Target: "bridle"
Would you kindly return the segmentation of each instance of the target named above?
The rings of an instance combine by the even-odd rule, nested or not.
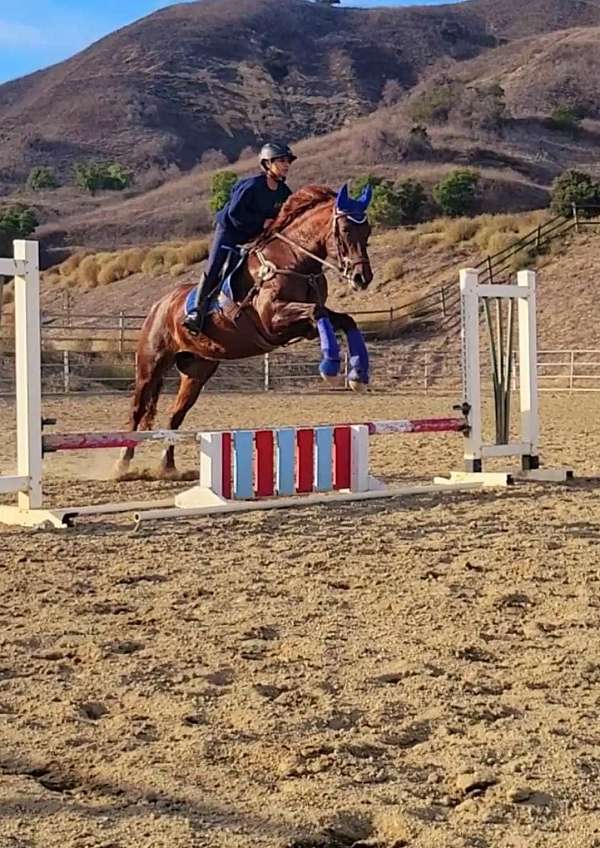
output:
[[[350,214],[334,209],[331,230],[329,238],[334,238],[338,261],[337,266],[327,260],[316,255],[300,244],[280,233],[274,233],[269,240],[276,238],[295,250],[311,258],[320,264],[322,268],[327,268],[340,276],[348,282],[352,282],[352,275],[354,268],[364,262],[364,258],[353,260],[343,250],[343,245],[339,227],[340,218],[345,218],[357,224],[364,224],[368,218],[366,214],[360,219],[352,217]],[[322,276],[322,272],[316,275],[309,275],[298,272],[277,268],[271,261],[266,258],[260,249],[253,249],[261,264],[259,271],[261,281],[265,281],[278,274],[292,275],[307,279],[311,283]]]

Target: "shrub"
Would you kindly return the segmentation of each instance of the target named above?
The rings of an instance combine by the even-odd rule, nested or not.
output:
[[[209,249],[209,243],[205,240],[194,240],[182,246],[179,250],[179,260],[187,267],[205,259],[208,255]]]
[[[405,270],[403,261],[397,257],[393,257],[387,261],[382,268],[381,277],[384,282],[389,282],[400,278],[404,274]]]
[[[450,245],[468,241],[475,236],[479,228],[480,224],[476,219],[463,217],[450,220],[445,230],[445,242]]]
[[[570,168],[554,180],[551,189],[551,210],[557,214],[567,217],[572,214],[572,204],[585,205],[600,205],[600,185],[589,174]]]
[[[123,190],[133,184],[133,175],[130,170],[116,162],[110,163],[93,162],[89,163],[77,163],[74,168],[74,181],[77,186],[88,191],[93,195],[99,190]]]
[[[580,110],[566,104],[561,104],[556,107],[552,111],[548,122],[550,127],[558,130],[576,132],[580,127],[583,116]]]
[[[209,201],[209,208],[214,214],[224,207],[229,200],[233,188],[238,178],[235,172],[227,170],[228,171],[220,171],[214,174],[211,180],[211,195]]]
[[[59,274],[63,276],[70,276],[73,272],[77,270],[84,258],[93,254],[91,251],[79,251],[70,256],[59,265],[57,269]]]
[[[169,272],[171,276],[175,277],[179,276],[185,272],[186,266],[182,263],[176,263],[170,267]]]
[[[457,103],[460,96],[459,85],[448,80],[439,80],[415,97],[410,108],[410,117],[418,124],[445,124],[448,120],[452,109]]]
[[[147,274],[156,274],[161,273],[164,269],[163,257],[164,255],[164,249],[160,247],[155,247],[148,250],[142,263],[141,270]]]
[[[125,278],[128,274],[124,257],[120,256],[116,256],[116,257],[103,264],[97,275],[97,282],[101,285],[106,285]]]
[[[27,181],[27,188],[33,191],[39,191],[45,189],[53,189],[57,188],[59,184],[56,177],[53,169],[48,167],[39,166],[33,168],[30,172]]]
[[[414,223],[418,220],[421,209],[426,199],[425,190],[419,182],[409,179],[394,185],[391,181],[383,179],[373,174],[368,174],[353,181],[353,192],[359,194],[368,183],[373,187],[373,195],[369,211],[369,216],[371,223],[391,227]]]
[[[4,210],[0,210],[0,255],[7,256],[12,256],[13,251],[12,242],[15,239],[23,239],[30,235],[38,225],[37,218],[32,208],[20,206],[15,206]]]
[[[451,217],[456,217],[468,214],[472,209],[479,177],[477,173],[469,169],[458,169],[453,171],[441,181],[434,186],[433,193],[434,200],[438,203],[443,212]]]
[[[413,224],[418,222],[423,207],[426,201],[426,194],[423,185],[418,181],[411,179],[407,179],[396,184],[395,191],[400,212],[401,224]]]
[[[76,276],[76,280],[81,284],[89,284],[93,281],[96,282],[98,271],[99,271],[97,259],[95,255],[91,255],[84,258],[79,265]]]
[[[471,86],[465,87],[452,110],[452,117],[459,121],[466,126],[475,129],[481,129],[492,131],[499,130],[508,115],[507,110],[504,90],[500,84],[494,83],[489,85]]]
[[[433,153],[433,146],[426,128],[421,125],[416,125],[411,128],[407,137],[404,142],[403,149],[404,158],[427,158]]]
[[[134,274],[140,272],[142,268],[142,264],[146,254],[146,250],[139,248],[131,248],[124,252],[123,258],[126,270],[130,274]]]

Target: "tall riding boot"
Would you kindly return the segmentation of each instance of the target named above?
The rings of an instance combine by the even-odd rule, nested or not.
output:
[[[199,335],[203,330],[207,315],[207,310],[211,291],[211,287],[208,283],[206,275],[203,273],[197,287],[196,304],[194,309],[187,315],[183,321],[183,326],[193,335]]]

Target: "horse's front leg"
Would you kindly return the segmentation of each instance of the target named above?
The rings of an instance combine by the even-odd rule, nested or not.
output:
[[[324,317],[329,320],[330,324],[334,331],[342,331],[346,336],[350,358],[349,364],[348,383],[353,391],[363,391],[369,382],[369,361],[368,352],[361,332],[352,316],[345,313],[338,313],[326,308],[324,312]]]
[[[317,320],[323,308],[313,303],[286,301],[273,301],[268,313],[260,314],[264,324],[271,334],[282,339],[281,344],[285,344],[289,340],[296,338],[314,338],[317,333]]]

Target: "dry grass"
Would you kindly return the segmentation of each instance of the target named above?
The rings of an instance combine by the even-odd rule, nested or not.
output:
[[[393,257],[387,261],[383,267],[381,273],[381,279],[385,282],[390,282],[398,279],[404,275],[405,271],[405,264],[399,257]]]
[[[161,244],[148,248],[132,248],[122,251],[93,253],[89,251],[77,252],[60,264],[43,272],[42,279],[49,285],[62,285],[69,288],[78,287],[87,290],[106,285],[122,280],[133,274],[142,272],[155,277],[169,272],[173,276],[180,276],[188,268],[208,256],[209,245],[206,240],[195,239],[187,242],[173,242]]]

